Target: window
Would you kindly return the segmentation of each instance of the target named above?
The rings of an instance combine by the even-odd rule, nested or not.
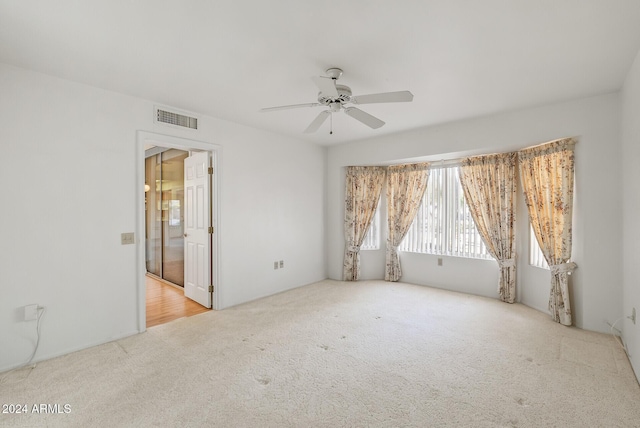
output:
[[[464,198],[464,194],[458,178],[458,167],[431,168],[426,191],[415,219],[399,248],[402,251],[421,253],[457,256],[471,258],[492,259],[481,239]]]
[[[547,269],[549,269],[549,267],[538,243],[533,229],[530,225],[529,242],[530,240],[529,253],[529,264],[532,266]]]
[[[360,248],[362,250],[378,250],[380,247],[380,219],[381,201],[379,200],[372,222],[366,234],[362,244]]]

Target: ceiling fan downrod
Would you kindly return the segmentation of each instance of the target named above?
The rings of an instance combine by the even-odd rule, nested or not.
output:
[[[339,68],[330,68],[326,70],[326,75],[334,80],[336,80],[340,78],[343,73],[343,70]]]

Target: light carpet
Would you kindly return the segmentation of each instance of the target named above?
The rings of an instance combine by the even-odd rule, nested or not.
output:
[[[213,311],[152,328],[145,333],[39,363],[24,381],[25,370],[11,373],[0,387],[0,403],[27,404],[28,414],[0,414],[0,426],[103,427],[135,426],[308,427],[640,427],[640,389],[624,352],[613,336],[567,327],[552,322],[548,315],[519,304],[510,305],[491,299],[406,284],[371,281],[349,283],[327,280],[222,311]],[[57,413],[33,413],[33,404],[58,404]]]

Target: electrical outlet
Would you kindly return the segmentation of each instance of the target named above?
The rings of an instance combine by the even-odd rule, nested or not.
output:
[[[38,316],[38,305],[36,304],[31,304],[33,305],[28,305],[24,307],[24,320],[26,321],[37,320]]]
[[[279,264],[278,261],[274,261],[274,270],[278,269]]]
[[[282,260],[279,261],[279,266],[280,268],[284,268],[284,261]]]
[[[442,266],[443,264],[443,260],[442,258],[438,258],[437,260],[437,264],[438,266]]]

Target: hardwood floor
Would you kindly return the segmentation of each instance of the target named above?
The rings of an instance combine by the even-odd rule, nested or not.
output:
[[[187,317],[208,311],[210,310],[183,296],[183,289],[179,289],[149,276],[146,276],[146,325],[149,327],[166,323],[182,317]]]

